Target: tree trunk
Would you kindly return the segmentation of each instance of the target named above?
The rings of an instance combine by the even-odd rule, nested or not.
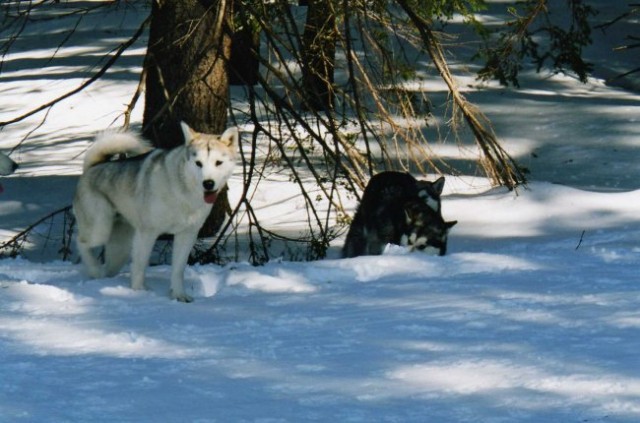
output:
[[[247,6],[237,2],[234,12],[235,16],[235,26],[233,34],[231,36],[231,49],[229,67],[229,81],[230,85],[239,86],[252,86],[258,84],[259,68],[260,40],[260,27],[252,22],[251,13],[259,13],[254,10],[246,10]]]
[[[147,70],[143,124],[143,132],[157,147],[170,148],[181,144],[184,140],[178,122],[184,121],[197,131],[214,134],[222,133],[226,126],[229,101],[228,90],[227,64],[230,53],[230,42],[227,18],[231,16],[231,0],[153,0],[148,49],[145,64]],[[202,236],[212,236],[222,224],[229,206],[226,192],[219,197],[201,232]]]
[[[307,104],[309,108],[316,111],[333,109],[334,95],[333,89],[336,45],[336,31],[335,27],[336,15],[332,0],[308,0],[307,16],[303,36],[301,52],[302,58],[302,82]]]

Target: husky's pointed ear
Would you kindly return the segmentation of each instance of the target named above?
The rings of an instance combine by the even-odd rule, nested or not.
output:
[[[184,138],[185,144],[187,144],[191,142],[195,137],[196,132],[191,128],[183,121],[182,122],[181,120],[180,125]]]
[[[238,128],[236,127],[231,127],[227,129],[226,129],[220,137],[220,141],[228,146],[233,146],[238,144],[239,135]]]
[[[432,183],[432,186],[434,190],[439,194],[437,195],[441,195],[444,187],[445,182],[445,178],[442,176]]]

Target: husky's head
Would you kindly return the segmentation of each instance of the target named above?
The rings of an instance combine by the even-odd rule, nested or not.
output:
[[[424,201],[427,206],[436,212],[440,214],[441,208],[441,202],[440,198],[444,187],[445,179],[444,177],[439,177],[436,181],[432,182],[426,181],[417,181],[418,196]]]
[[[206,203],[213,204],[216,200],[219,193],[225,186],[234,169],[239,135],[236,127],[229,128],[220,135],[213,135],[201,133],[192,129],[185,123],[181,121],[181,126],[184,136],[187,149],[189,171],[196,175],[201,182],[203,191],[203,198]]]
[[[424,202],[417,200],[411,200],[405,204],[406,229],[404,233],[401,237],[401,245],[408,247],[411,252],[416,250],[438,255],[446,255],[447,241],[449,231],[458,221],[445,222],[440,213],[435,211],[428,205]]]
[[[14,172],[18,167],[16,163],[7,156],[0,152],[0,176],[5,176],[10,174]],[[3,188],[0,183],[0,193],[3,192]]]

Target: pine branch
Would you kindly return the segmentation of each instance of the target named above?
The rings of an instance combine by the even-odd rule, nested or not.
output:
[[[491,127],[486,124],[488,120],[475,106],[468,102],[460,91],[447,63],[441,44],[431,29],[431,24],[415,12],[406,0],[396,0],[418,30],[424,43],[425,47],[440,75],[448,87],[455,105],[459,108],[464,118],[475,137],[476,142],[486,158],[482,163],[488,176],[497,184],[513,189],[521,184],[526,183],[526,178],[513,159],[500,145]]]

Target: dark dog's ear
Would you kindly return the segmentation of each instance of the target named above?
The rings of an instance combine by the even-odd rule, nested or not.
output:
[[[441,177],[436,180],[432,182],[419,180],[417,183],[418,195],[422,197],[432,194],[431,195],[435,194],[439,197],[442,193],[444,187],[445,181],[445,177]]]
[[[435,181],[431,183],[434,190],[434,191],[438,193],[438,195],[441,195],[444,187],[445,182],[445,178],[444,177],[440,177]]]
[[[448,221],[450,222],[445,222],[445,224],[447,228],[448,231],[450,229],[458,223],[457,221]]]

